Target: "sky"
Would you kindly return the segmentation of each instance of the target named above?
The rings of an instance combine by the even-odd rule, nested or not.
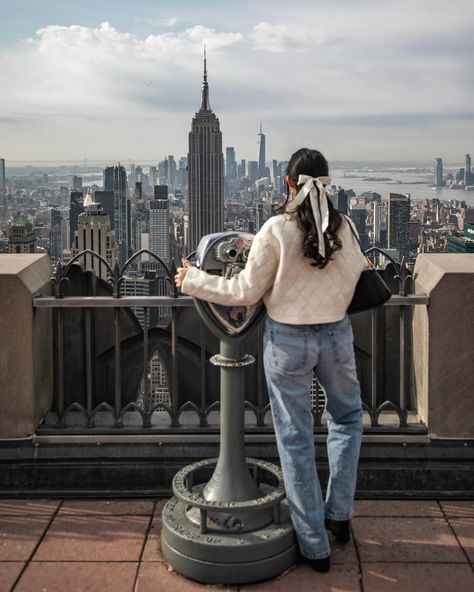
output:
[[[207,47],[211,107],[220,119],[224,147],[234,146],[237,159],[257,160],[257,133],[262,119],[267,145],[267,158],[285,160],[302,145],[320,149],[330,160],[433,160],[462,161],[466,152],[474,153],[474,0],[413,0],[402,2],[383,0],[174,0],[40,0],[0,0],[0,156],[10,160],[59,160],[160,161],[167,154],[186,155],[191,119],[200,106],[203,45]]]

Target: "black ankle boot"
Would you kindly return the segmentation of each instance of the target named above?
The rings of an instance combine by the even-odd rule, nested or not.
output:
[[[300,562],[310,565],[313,570],[322,573],[328,572],[330,568],[330,556],[324,558],[318,559],[313,559],[305,557],[300,554]]]
[[[335,537],[337,542],[343,543],[347,543],[350,539],[350,520],[337,521],[327,518],[325,520],[325,525],[326,529],[330,531]]]

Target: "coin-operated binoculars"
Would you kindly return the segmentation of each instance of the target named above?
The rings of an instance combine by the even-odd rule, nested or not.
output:
[[[269,462],[244,457],[244,377],[245,367],[255,362],[254,357],[243,353],[242,337],[257,326],[265,311],[261,303],[251,306],[222,306],[195,299],[195,304],[204,322],[220,340],[220,353],[211,358],[210,362],[220,368],[220,445],[219,458],[196,462],[179,471],[173,479],[173,496],[163,509],[162,550],[165,559],[181,574],[204,583],[241,584],[267,579],[283,572],[296,561],[297,549],[286,502],[281,469]],[[251,234],[240,232],[226,232],[204,236],[200,242],[195,257],[195,265],[211,274],[228,278],[236,277],[245,266],[253,238]]]

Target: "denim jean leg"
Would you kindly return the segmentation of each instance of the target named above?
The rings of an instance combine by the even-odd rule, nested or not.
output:
[[[335,520],[346,520],[352,518],[357,478],[357,471],[362,434],[362,421],[363,417],[359,383],[357,379],[352,330],[348,316],[342,322],[329,324],[321,332],[321,351],[316,373],[318,379],[326,393],[326,410],[328,429],[327,448],[330,474],[327,488],[325,516]]]
[[[324,525],[324,504],[315,462],[314,431],[310,394],[314,361],[310,359],[314,355],[307,340],[307,330],[301,327],[280,324],[268,319],[266,323],[264,338],[264,364],[279,455],[282,468],[291,517],[301,553],[306,557],[316,559],[327,557],[330,553],[329,541]]]

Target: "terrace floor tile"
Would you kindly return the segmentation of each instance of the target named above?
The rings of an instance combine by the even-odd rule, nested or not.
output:
[[[443,515],[441,508],[436,500],[356,500],[355,505],[355,516],[359,517],[368,516],[405,517],[442,517]]]
[[[225,592],[230,591],[237,592],[237,586],[220,586],[205,585],[186,578],[180,575],[173,570],[164,562],[149,562],[140,564],[137,582],[134,592],[202,592],[206,590],[214,589],[220,592]]]
[[[449,523],[453,529],[461,545],[468,556],[471,563],[474,564],[474,518],[469,518],[450,518]]]
[[[465,500],[453,501],[446,501],[442,500],[440,504],[444,512],[449,518],[454,517],[467,517],[474,518],[474,501]]]
[[[318,573],[312,570],[309,565],[300,565],[287,571],[279,577],[263,582],[255,584],[243,585],[239,587],[240,592],[287,592],[291,591],[304,592],[360,592],[360,579],[357,566],[353,564],[351,565],[332,565],[330,571],[326,573]]]
[[[104,563],[96,562],[92,563],[74,562],[31,562],[23,574],[15,588],[15,592],[66,592],[132,592],[138,566],[138,563]]]
[[[0,564],[0,592],[10,592],[11,589],[15,581],[22,570],[25,564],[24,562],[16,562],[2,561]]]
[[[124,515],[151,515],[153,512],[155,500],[147,499],[140,499],[136,500],[130,499],[125,500],[116,499],[112,500],[65,500],[58,513],[60,515],[80,514],[111,515],[117,516]]]
[[[41,516],[25,515],[23,516],[4,516],[0,517],[0,561],[27,561],[41,539],[50,521],[50,516]]]
[[[56,517],[34,556],[33,561],[71,561],[129,562],[138,561],[142,550],[150,520],[149,516],[111,516],[89,515],[68,515]]]
[[[9,516],[14,515],[18,516],[23,515],[47,515],[51,516],[57,509],[61,502],[60,500],[44,500],[40,499],[36,500],[22,499],[0,499],[0,516]]]
[[[353,519],[353,528],[361,561],[382,562],[467,562],[466,558],[453,533],[445,519],[435,518],[426,518],[361,517]]]
[[[455,564],[443,563],[439,564],[425,563],[363,563],[362,570],[363,592],[446,592],[450,591],[461,592],[472,592],[474,588],[474,574],[468,564]]]

